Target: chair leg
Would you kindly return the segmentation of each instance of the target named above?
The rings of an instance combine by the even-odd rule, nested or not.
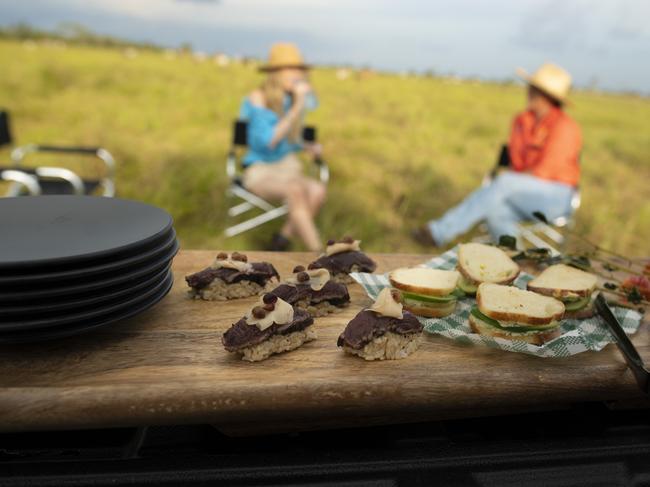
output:
[[[288,213],[288,207],[285,205],[275,208],[255,217],[225,229],[224,233],[227,238],[232,237],[256,227],[274,219],[278,218]]]
[[[537,223],[536,227],[539,231],[559,245],[562,245],[564,241],[564,236],[559,232],[549,225],[541,223]]]
[[[228,215],[231,217],[235,217],[244,213],[253,208],[254,208],[254,205],[247,201],[246,201],[232,207],[228,209]]]
[[[540,248],[548,248],[553,256],[559,255],[561,253],[559,251],[547,242],[538,236],[531,230],[520,224],[519,227],[519,232],[521,239],[530,243],[535,247]]]

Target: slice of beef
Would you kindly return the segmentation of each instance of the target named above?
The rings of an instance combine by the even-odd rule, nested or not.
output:
[[[273,277],[279,279],[279,274],[272,264],[265,262],[257,262],[251,264],[252,268],[246,272],[241,272],[235,269],[225,268],[214,269],[210,267],[185,277],[186,281],[190,287],[197,290],[202,289],[210,285],[214,279],[219,278],[225,282],[231,284],[243,281],[251,281],[263,286]]]
[[[407,311],[403,311],[403,318],[401,319],[379,315],[373,311],[367,310],[363,310],[356,315],[348,324],[343,332],[339,337],[337,343],[340,347],[344,345],[357,350],[362,348],[374,339],[383,335],[389,331],[401,335],[405,335],[422,332],[423,326],[413,314]]]
[[[230,327],[222,336],[222,342],[226,350],[232,352],[240,350],[244,348],[260,344],[274,335],[284,335],[303,330],[313,324],[314,320],[308,312],[294,307],[294,317],[291,323],[283,324],[273,324],[264,330],[260,330],[256,325],[249,325],[244,317]]]
[[[310,304],[317,304],[326,301],[336,306],[341,306],[349,302],[350,298],[347,287],[343,284],[335,282],[330,280],[318,291],[313,290],[309,284],[299,284],[293,285],[283,283],[270,292],[292,305],[304,300],[308,300]]]
[[[349,251],[335,254],[329,256],[323,255],[309,265],[310,268],[325,268],[332,274],[337,274],[342,273],[349,274],[352,270],[352,266],[358,266],[359,272],[367,272],[371,273],[375,271],[376,267],[376,263],[365,254],[359,251]]]

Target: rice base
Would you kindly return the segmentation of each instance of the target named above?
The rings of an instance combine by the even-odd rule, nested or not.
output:
[[[295,307],[306,311],[314,317],[320,317],[328,315],[328,314],[340,311],[343,307],[347,307],[350,303],[348,302],[341,306],[334,305],[327,301],[323,301],[319,303],[312,304],[307,300],[302,300],[295,303],[294,304]]]
[[[236,352],[242,354],[242,360],[253,362],[260,361],[266,359],[272,355],[294,350],[304,344],[317,338],[316,332],[310,326],[305,329],[284,335],[273,335],[268,339],[259,344],[241,349]]]
[[[209,285],[201,289],[191,289],[187,292],[192,299],[200,299],[210,301],[226,301],[226,300],[243,298],[260,295],[270,291],[275,287],[278,282],[275,278],[269,279],[264,287],[252,281],[243,280],[236,283],[229,284],[219,278],[215,278]]]
[[[406,335],[397,334],[389,331],[382,335],[373,339],[361,349],[354,349],[347,346],[342,346],[345,352],[361,357],[368,361],[377,360],[389,360],[402,359],[407,357],[418,349],[422,339],[422,333],[413,333]]]
[[[356,282],[348,273],[341,272],[339,273],[331,273],[331,280],[335,282],[347,285],[352,284]],[[351,266],[350,273],[359,272],[360,270],[359,265],[355,264]]]

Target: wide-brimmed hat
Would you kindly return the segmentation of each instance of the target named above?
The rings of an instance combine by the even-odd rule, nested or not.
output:
[[[271,46],[267,63],[259,68],[262,71],[272,71],[285,68],[308,69],[311,67],[307,64],[306,64],[300,51],[297,46],[291,43],[276,43]]]
[[[534,87],[561,103],[566,103],[568,100],[568,95],[571,87],[572,79],[570,74],[561,67],[551,63],[544,63],[531,75],[526,72],[522,67],[516,70],[518,76]]]

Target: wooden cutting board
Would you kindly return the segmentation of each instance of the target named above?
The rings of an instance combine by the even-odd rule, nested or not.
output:
[[[368,362],[341,352],[335,341],[351,317],[371,302],[358,284],[350,286],[352,305],[342,312],[318,319],[314,325],[320,338],[297,350],[257,363],[246,363],[222,349],[221,334],[245,313],[255,299],[221,302],[192,301],[187,297],[184,276],[211,264],[216,251],[182,251],[173,262],[176,281],[170,295],[155,308],[123,323],[83,336],[39,344],[0,347],[0,431],[87,428],[157,424],[210,423],[231,434],[250,434],[341,426],[382,424],[565,408],[583,401],[604,401],[618,405],[650,406],[650,402],[643,397],[617,348],[611,345],[599,353],[590,352],[563,359],[548,359],[460,344],[446,338],[426,334],[421,348],[405,361]],[[295,265],[311,262],[315,254],[249,252],[249,260],[270,260],[285,277]],[[432,256],[420,255],[371,255],[379,264],[378,272],[420,263]],[[647,319],[633,339],[646,363],[650,363],[650,338]]]

